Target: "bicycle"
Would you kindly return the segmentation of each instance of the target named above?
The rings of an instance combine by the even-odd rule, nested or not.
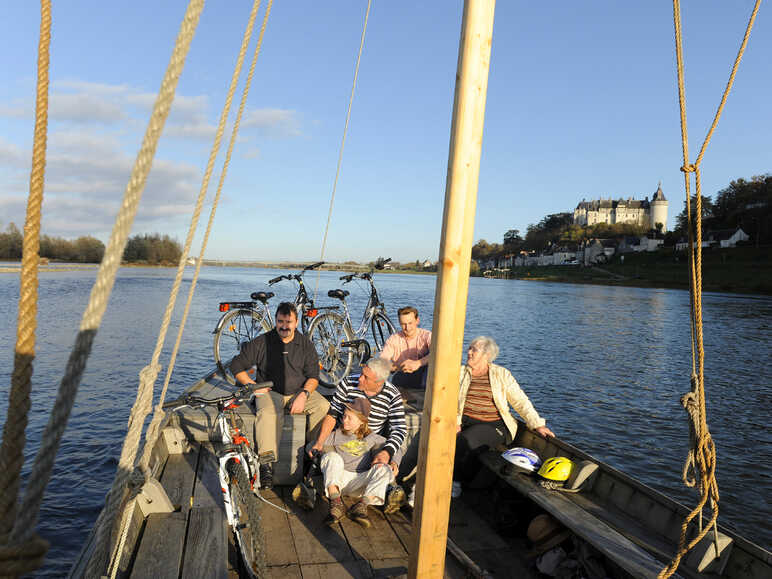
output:
[[[214,358],[219,370],[230,384],[236,383],[228,368],[230,359],[241,351],[242,346],[264,332],[270,331],[275,324],[268,302],[275,294],[271,292],[255,292],[251,293],[252,302],[219,302],[219,311],[223,313],[214,330]],[[266,282],[271,286],[285,279],[297,282],[298,288],[294,303],[300,315],[301,331],[305,334],[310,326],[310,322],[318,313],[319,309],[337,309],[338,305],[319,308],[314,307],[313,299],[308,295],[303,280],[305,272],[320,267],[325,262],[317,262],[306,267],[298,274],[291,274],[278,276]]]
[[[261,522],[259,495],[257,490],[260,486],[258,457],[241,431],[237,423],[236,408],[251,398],[255,389],[273,387],[273,382],[264,382],[243,387],[231,394],[219,398],[207,399],[191,394],[186,395],[177,400],[165,403],[162,408],[177,412],[187,407],[200,408],[207,406],[216,407],[218,412],[212,427],[212,432],[220,431],[221,443],[215,446],[215,452],[218,459],[218,473],[223,496],[227,520],[235,535],[249,577],[256,578],[265,576],[265,539]]]
[[[355,358],[361,363],[364,355],[363,348],[367,346],[367,357],[371,351],[365,338],[369,330],[376,353],[381,352],[388,337],[396,331],[396,327],[387,315],[384,303],[380,300],[373,278],[374,269],[381,269],[391,258],[378,260],[369,273],[353,273],[339,277],[345,284],[359,278],[370,283],[370,295],[358,329],[354,331],[351,321],[350,312],[345,298],[351,293],[341,289],[330,290],[327,296],[341,300],[343,309],[343,315],[336,312],[326,312],[317,316],[312,322],[308,330],[308,336],[314,344],[319,358],[320,372],[320,384],[328,388],[333,388],[350,374]]]

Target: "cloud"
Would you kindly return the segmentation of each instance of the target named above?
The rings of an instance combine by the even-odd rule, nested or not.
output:
[[[257,129],[260,133],[268,136],[281,137],[287,137],[300,136],[302,133],[300,128],[301,124],[296,111],[283,109],[266,108],[248,111],[241,122],[241,126],[246,129],[252,128]]]

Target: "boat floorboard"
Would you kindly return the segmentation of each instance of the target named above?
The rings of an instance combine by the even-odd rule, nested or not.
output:
[[[261,495],[279,509],[261,502],[262,525],[265,533],[267,576],[273,578],[351,577],[356,579],[406,576],[411,529],[409,511],[386,515],[380,509],[370,508],[371,527],[365,528],[346,518],[332,527],[323,523],[327,513],[327,499],[320,497],[314,510],[309,512],[298,507],[291,498],[291,487],[277,487]],[[188,453],[169,455],[160,480],[176,510],[171,513],[154,513],[146,518],[133,553],[130,574],[123,577],[172,577],[199,576],[233,578],[239,576],[240,561],[225,516],[222,494],[216,472],[217,462],[210,443],[192,443]],[[494,576],[510,577],[515,566],[522,567],[524,578],[532,575],[507,545],[471,507],[455,500],[448,535],[474,560]],[[448,554],[444,576],[454,579],[468,576],[468,572]]]

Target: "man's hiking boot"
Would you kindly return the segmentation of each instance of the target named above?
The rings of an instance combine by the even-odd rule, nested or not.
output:
[[[367,512],[368,505],[361,501],[359,501],[349,508],[348,513],[347,512],[349,518],[365,528],[369,528],[371,526],[371,522],[368,517]]]
[[[400,486],[396,484],[387,494],[384,510],[384,514],[392,514],[398,512],[405,503],[406,496],[404,489]]]
[[[340,497],[330,500],[329,505],[329,513],[325,519],[324,523],[331,526],[339,522],[345,513],[345,507]]]
[[[273,463],[263,463],[265,464],[260,464],[259,468],[260,488],[266,490],[273,488]]]

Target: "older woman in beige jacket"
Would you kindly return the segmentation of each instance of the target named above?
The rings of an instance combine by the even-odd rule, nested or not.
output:
[[[457,435],[454,472],[453,497],[461,493],[461,484],[470,480],[479,469],[477,457],[482,451],[513,441],[518,426],[509,409],[510,405],[524,420],[528,428],[545,437],[554,436],[510,372],[505,368],[492,363],[498,355],[499,347],[491,337],[481,336],[472,340],[467,351],[467,364],[461,368],[457,420],[458,437]]]

